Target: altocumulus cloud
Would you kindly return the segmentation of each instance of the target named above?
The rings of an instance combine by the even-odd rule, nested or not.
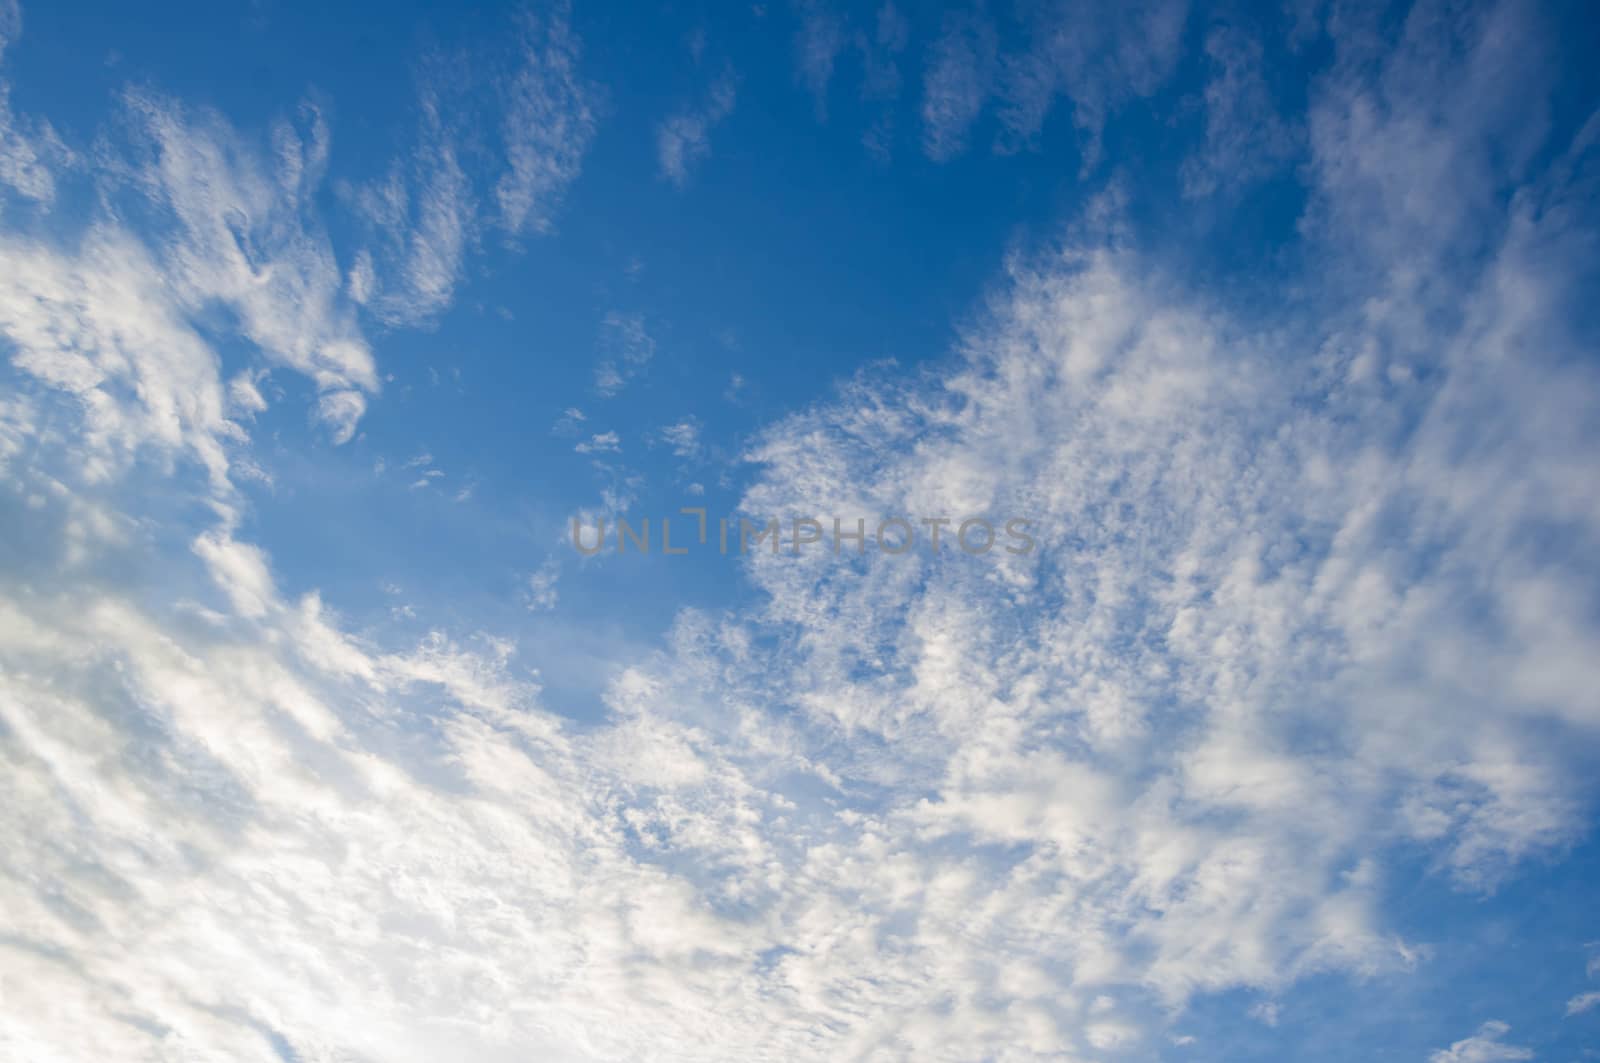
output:
[[[1565,323],[1585,268],[1593,143],[1552,146],[1556,163],[1501,198],[1515,117],[1486,107],[1501,68],[1474,61],[1507,27],[1489,25],[1448,54],[1409,43],[1322,86],[1310,122],[1316,247],[1338,282],[1266,320],[1166,278],[1160,262],[1093,236],[1017,263],[954,360],[922,377],[867,375],[758,436],[750,512],[1029,513],[1046,535],[1030,557],[751,558],[761,606],[748,614],[683,613],[663,650],[618,674],[603,722],[580,729],[554,710],[493,634],[438,632],[397,647],[348,632],[315,593],[285,594],[265,550],[240,538],[239,474],[260,392],[228,385],[194,315],[207,300],[227,301],[268,366],[306,377],[336,437],[349,434],[377,375],[327,239],[302,206],[329,137],[314,111],[278,128],[268,162],[218,120],[145,94],[125,100],[140,159],[130,189],[167,212],[158,238],[133,235],[108,212],[67,245],[0,234],[0,322],[15,386],[0,398],[0,503],[16,535],[0,566],[0,748],[9,794],[0,812],[0,1047],[23,1059],[1096,1059],[1155,1042],[1198,993],[1404,968],[1416,955],[1377,904],[1393,845],[1420,846],[1465,888],[1484,888],[1578,835],[1593,797],[1576,760],[1600,726],[1595,592],[1582,567],[1600,540],[1594,369]],[[1529,1059],[1490,1018],[1434,1060]],[[1439,179],[1425,208],[1407,193],[1418,157]]]

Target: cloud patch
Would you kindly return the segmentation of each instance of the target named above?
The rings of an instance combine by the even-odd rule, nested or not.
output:
[[[611,311],[602,319],[600,329],[600,359],[596,366],[594,380],[596,391],[603,397],[613,396],[623,389],[631,379],[644,372],[656,353],[656,342],[648,331],[642,314]]]
[[[710,155],[709,135],[712,129],[732,113],[736,101],[737,80],[729,70],[714,83],[703,103],[680,111],[663,121],[657,130],[657,152],[661,175],[680,188],[686,185],[693,169]]]

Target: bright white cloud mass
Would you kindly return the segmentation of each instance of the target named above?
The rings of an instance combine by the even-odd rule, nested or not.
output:
[[[1435,959],[1451,935],[1396,899],[1427,888],[1471,913],[1584,852],[1594,823],[1600,701],[1600,384],[1593,319],[1598,116],[1558,114],[1555,27],[1522,6],[1423,5],[1398,15],[1307,14],[1290,35],[1331,55],[1294,118],[1266,96],[1255,29],[1215,30],[1164,4],[1104,22],[1074,8],[1030,13],[1027,49],[980,10],[934,20],[923,35],[926,96],[905,98],[904,155],[1020,150],[1058,94],[1072,102],[1070,180],[1118,152],[1112,113],[1159,91],[1194,36],[1198,141],[1164,193],[1186,203],[1276,175],[1300,183],[1291,266],[1238,283],[1136,233],[1141,186],[1124,172],[992,269],[986,297],[947,307],[960,338],[917,365],[854,359],[765,379],[761,351],[720,346],[771,404],[748,429],[727,428],[722,385],[688,379],[695,313],[678,287],[659,308],[618,266],[589,305],[562,305],[578,251],[514,290],[500,277],[540,250],[489,247],[488,231],[599,241],[584,181],[620,155],[672,211],[722,159],[705,137],[733,106],[733,83],[687,119],[601,89],[574,12],[544,8],[503,32],[512,56],[473,85],[421,76],[396,156],[342,175],[338,107],[291,100],[261,129],[137,79],[93,128],[61,132],[0,86],[0,380],[0,1057],[22,1060],[914,1060],[1371,1058],[1316,1026],[1321,1051],[1225,1049],[1219,1013],[1261,1038],[1305,1018],[1304,996],[1449,979]],[[766,553],[715,562],[740,597],[674,606],[666,629],[627,638],[572,610],[616,557],[580,561],[559,538],[567,514],[596,505],[551,494],[548,529],[504,498],[554,488],[546,461],[597,477],[608,513],[648,496],[694,506],[703,480],[749,516],[1027,516],[1040,542],[1030,555]],[[505,546],[501,611],[450,591],[479,551],[407,553],[408,525],[297,501],[377,490],[337,480],[348,452],[388,453],[407,506],[449,505],[439,492],[403,492],[416,467],[468,468],[422,408],[455,400],[416,367],[452,355],[483,391],[513,394],[541,454],[506,474],[482,458],[479,514]],[[1535,962],[1550,969],[1543,1035],[1474,987],[1405,1059],[1520,1060],[1599,1017],[1581,938]],[[806,123],[871,34],[816,3],[771,37],[777,84]],[[503,364],[471,359],[452,315],[514,299],[571,312]],[[344,536],[387,564],[416,626],[379,624],[309,553]],[[0,8],[6,79],[28,39],[16,10]],[[541,673],[588,674],[593,712]],[[492,97],[487,118],[447,101]],[[659,253],[670,286],[692,273]],[[837,83],[829,126],[850,120]],[[612,120],[639,142],[606,144]],[[806,373],[839,382],[802,395]]]

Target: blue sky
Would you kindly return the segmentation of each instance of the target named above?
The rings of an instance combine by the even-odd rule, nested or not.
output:
[[[1600,851],[1594,836],[1600,725],[1600,367],[1595,364],[1600,23],[1582,4],[1093,3],[634,5],[22,5],[0,0],[0,755],[0,1055],[31,1060],[1585,1060],[1600,1052]],[[572,526],[672,518],[675,544],[691,537],[686,506],[729,519],[910,520],[916,549],[665,556],[574,550]],[[968,555],[948,542],[963,519],[1029,520],[1036,549]],[[952,518],[937,554],[920,521]]]

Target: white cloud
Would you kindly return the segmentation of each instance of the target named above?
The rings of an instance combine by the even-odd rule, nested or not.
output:
[[[672,448],[674,456],[681,458],[692,458],[699,455],[701,448],[700,434],[701,430],[699,421],[689,418],[662,429],[660,434],[662,441]]]
[[[732,112],[735,104],[737,82],[730,70],[717,80],[703,103],[680,111],[663,121],[657,130],[658,161],[662,175],[681,188],[687,183],[691,170],[709,155],[709,135],[711,130]]]
[[[1456,1042],[1449,1048],[1436,1051],[1429,1056],[1429,1063],[1496,1063],[1500,1061],[1529,1060],[1534,1059],[1534,1054],[1530,1049],[1504,1044],[1501,1040],[1510,1029],[1507,1024],[1497,1021],[1484,1022],[1474,1036]]]
[[[863,135],[863,145],[883,162],[890,158],[895,106],[901,91],[902,78],[898,58],[909,44],[910,26],[906,17],[891,0],[886,0],[877,11],[874,29],[870,34],[864,31],[856,33],[856,43],[864,68],[861,95],[863,103],[877,106],[879,115]]]
[[[794,4],[799,22],[795,40],[796,60],[800,79],[813,96],[816,112],[819,118],[826,118],[828,89],[833,73],[836,59],[845,46],[847,39],[844,21],[824,0],[795,0]]]
[[[994,28],[985,15],[969,13],[947,15],[942,35],[931,49],[925,76],[922,115],[924,126],[924,149],[930,157],[938,161],[946,160],[965,150],[969,128],[978,117],[991,91],[996,66],[997,42]]]
[[[423,451],[400,466],[405,470],[416,470],[413,474],[415,477],[409,485],[409,490],[419,490],[432,487],[435,481],[445,478],[446,473],[434,465],[433,454]],[[471,488],[467,487],[457,496],[456,501],[464,501],[471,495]]]
[[[490,189],[470,176],[465,162],[482,151],[476,132],[459,128],[453,116],[481,78],[482,57],[436,56],[423,75],[418,94],[419,124],[416,148],[407,159],[395,160],[383,181],[348,191],[350,200],[369,222],[378,252],[358,253],[349,280],[352,297],[390,325],[430,324],[450,305],[463,276],[467,257],[477,244],[487,223],[496,224],[511,237],[548,232],[568,187],[576,179],[596,128],[599,91],[579,73],[580,42],[570,28],[567,4],[555,3],[542,15],[523,13],[515,42],[515,72],[505,83],[492,85],[500,102],[500,133],[504,150],[503,171]],[[483,205],[490,200],[496,209],[489,217]],[[490,169],[501,170],[500,160],[490,160]]]
[[[340,444],[347,442],[354,436],[358,423],[366,408],[366,399],[359,391],[347,389],[339,391],[326,393],[318,399],[318,415],[331,429],[334,442]]]
[[[228,401],[230,408],[240,416],[249,419],[255,414],[267,410],[267,401],[261,393],[258,383],[265,373],[239,372],[228,382]]]
[[[465,255],[477,232],[477,200],[458,155],[454,132],[446,125],[442,103],[435,91],[427,87],[421,95],[419,142],[414,157],[405,164],[394,162],[384,183],[358,189],[354,202],[380,236],[387,268],[381,273],[374,272],[370,255],[358,257],[351,278],[352,295],[388,324],[415,325],[431,321],[450,305],[462,272]]]
[[[841,1058],[889,1044],[920,1058],[979,1058],[1021,1045],[1039,1055],[1116,1053],[1164,1022],[1160,1004],[1214,988],[1281,985],[1301,973],[1402,962],[1375,909],[1370,877],[1344,873],[1384,822],[1384,775],[1476,771],[1485,724],[1528,764],[1514,721],[1471,704],[1451,719],[1347,682],[1415,645],[1408,634],[1454,612],[1450,577],[1419,575],[1378,547],[1362,522],[1374,480],[1321,481],[1317,456],[1342,443],[1332,424],[1294,418],[1241,327],[1140,284],[1135,262],[1096,256],[1016,278],[1012,303],[943,386],[961,405],[866,386],[768,433],[760,454],[771,463],[748,504],[801,500],[843,511],[1021,508],[1085,541],[1050,540],[1058,575],[1030,562],[967,570],[910,560],[837,567],[829,584],[758,566],[773,618],[798,624],[804,648],[783,660],[753,646],[762,624],[686,613],[663,654],[619,673],[604,724],[574,729],[549,712],[505,643],[431,637],[409,649],[381,649],[342,633],[315,598],[284,599],[261,551],[214,529],[196,547],[218,594],[208,622],[185,621],[83,577],[59,577],[44,594],[0,593],[0,741],[13,793],[0,817],[6,859],[34,874],[0,880],[10,986],[2,1036],[35,1057],[62,1037],[100,1058],[147,1058],[165,1050],[269,1060],[277,1044],[304,1058],[634,1058],[691,1044],[698,1059]],[[1490,1026],[1439,1059],[1525,1059]],[[1294,749],[1286,726],[1315,717],[1340,740],[1319,753]],[[1457,805],[1509,799],[1492,772]],[[1188,740],[1174,743],[1161,714],[1182,698]],[[1301,561],[1281,543],[1320,526],[1315,553]],[[1460,580],[1478,581],[1472,553],[1457,551]],[[1106,505],[1111,481],[1132,513]]]
[[[342,281],[327,234],[307,217],[307,205],[322,183],[330,147],[330,133],[315,107],[301,107],[302,130],[282,120],[272,126],[270,160],[253,151],[219,116],[136,91],[125,98],[129,115],[150,156],[146,167],[134,175],[151,198],[170,211],[176,227],[161,251],[169,278],[187,311],[196,313],[210,300],[224,300],[239,310],[242,333],[271,358],[313,379],[322,390],[377,390],[375,364],[350,311],[338,298]]]
[[[578,72],[580,43],[570,28],[567,4],[553,4],[543,18],[525,14],[522,23],[522,66],[505,90],[506,100],[502,128],[509,168],[494,190],[501,213],[501,224],[512,233],[547,231],[567,187],[576,179],[596,128],[599,91]]]
[[[592,435],[590,439],[578,443],[574,448],[577,453],[588,454],[620,453],[621,449],[619,435],[614,431],[610,431]]]
[[[141,91],[124,97],[130,145],[106,141],[108,159],[100,180],[110,204],[138,201],[153,219],[149,231],[137,237],[124,226],[115,205],[88,222],[79,235],[51,244],[9,235],[0,237],[0,253],[17,279],[0,305],[0,325],[18,346],[12,363],[43,381],[72,393],[89,414],[80,458],[103,475],[153,448],[197,457],[218,484],[225,480],[227,444],[244,436],[227,412],[249,417],[263,409],[264,398],[244,376],[225,389],[215,355],[195,323],[220,304],[237,315],[240,334],[268,364],[289,368],[310,379],[320,393],[315,409],[338,443],[349,438],[377,381],[373,358],[340,293],[342,282],[327,236],[304,209],[321,180],[328,149],[328,133],[314,109],[303,110],[303,131],[281,122],[273,126],[271,158],[242,140],[221,118]]]
[[[161,269],[146,249],[124,231],[102,228],[87,235],[78,256],[12,237],[0,238],[0,257],[13,281],[0,290],[0,328],[16,346],[11,364],[45,383],[73,395],[85,412],[80,459],[89,475],[106,479],[144,450],[188,451],[218,480],[224,478],[228,460],[223,442],[234,433],[225,418],[223,389],[211,353],[160,285]],[[130,392],[140,399],[124,403],[122,396]]]
[[[1263,178],[1287,162],[1295,148],[1295,134],[1277,112],[1264,74],[1263,49],[1260,39],[1242,25],[1215,27],[1206,37],[1205,49],[1211,69],[1205,90],[1205,142],[1202,151],[1184,162],[1181,173],[1185,195],[1195,197],[1210,195],[1220,188],[1243,186]]]
[[[924,151],[937,162],[950,159],[967,149],[970,131],[992,100],[999,126],[995,149],[1009,152],[1033,145],[1060,97],[1070,102],[1073,122],[1082,135],[1085,171],[1099,162],[1101,132],[1110,115],[1133,99],[1151,96],[1162,87],[1178,64],[1188,11],[1187,0],[1144,0],[1111,8],[1078,0],[1052,0],[1019,8],[1020,26],[1008,26],[1005,37],[1027,41],[1019,50],[1002,50],[1000,29],[983,4],[945,17],[940,35],[929,49],[924,77],[922,111]],[[1241,65],[1233,37],[1225,33],[1214,39],[1233,78],[1216,80],[1213,109],[1231,113],[1244,107],[1243,92],[1254,87]]]
[[[250,619],[260,619],[278,608],[277,596],[264,552],[254,545],[235,541],[224,527],[200,535],[193,544],[194,551],[203,560],[215,583],[224,590],[237,614]]]
[[[1573,996],[1567,1003],[1565,1013],[1568,1017],[1588,1012],[1600,1005],[1600,991],[1592,991]]]
[[[1085,137],[1083,152],[1086,168],[1099,162],[1101,133],[1109,114],[1129,100],[1154,94],[1166,81],[1177,64],[1188,14],[1188,0],[1145,0],[1119,5],[1113,10],[1082,0],[1056,0],[1030,7],[1024,25],[1029,43],[1028,50],[1005,57],[999,116],[1004,131],[1002,146],[1019,147],[1036,138],[1059,95],[1071,103],[1073,121]]]
[[[535,572],[529,577],[526,598],[527,608],[536,611],[546,611],[554,608],[560,599],[557,587],[560,575],[559,563],[550,558]]]
[[[55,182],[52,166],[71,161],[72,155],[48,123],[40,122],[30,127],[26,123],[20,128],[10,106],[10,85],[0,80],[0,182],[30,200],[47,204],[54,198]],[[0,64],[4,59],[4,53],[20,34],[22,19],[16,0],[0,0]]]
[[[587,418],[583,411],[576,407],[568,407],[553,425],[551,430],[553,434],[570,436],[577,433]]]
[[[655,353],[656,342],[646,329],[643,315],[636,313],[625,313],[612,311],[602,319],[600,340],[601,358],[595,369],[595,389],[604,397],[612,396],[622,389],[633,377],[643,372]]]

